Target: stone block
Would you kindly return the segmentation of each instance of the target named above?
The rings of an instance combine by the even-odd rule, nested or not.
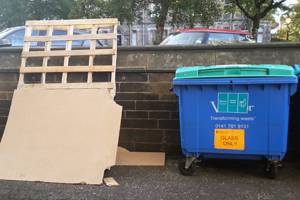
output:
[[[162,93],[170,93],[170,90],[169,90],[172,86],[172,84],[170,83],[120,83],[120,92],[145,92]]]
[[[126,111],[126,118],[148,118],[148,112],[146,111]]]
[[[7,117],[0,117],[0,125],[6,125],[7,119]]]
[[[162,100],[174,100],[178,101],[178,98],[173,92],[169,91],[171,93],[167,94],[169,93],[159,94],[159,99]]]
[[[123,143],[131,142],[134,143],[147,143],[160,144],[164,142],[164,131],[162,130],[144,129],[127,129],[121,128],[120,132],[119,141]]]
[[[116,82],[147,82],[148,80],[148,74],[146,73],[117,73],[116,76]]]
[[[62,73],[47,73],[46,76],[46,83],[61,83],[62,81]]]
[[[180,131],[178,130],[164,130],[165,136],[165,143],[168,144],[175,144],[180,145]]]
[[[13,82],[9,83],[2,82],[1,84],[0,82],[0,91],[12,91],[16,89],[17,87],[17,82]]]
[[[149,93],[135,93],[137,92],[129,93],[125,93],[117,92],[116,97],[115,95],[115,100],[159,100],[159,94]]]
[[[42,73],[26,73],[24,76],[24,83],[27,84],[36,84],[41,82]]]
[[[140,51],[130,48],[126,51],[119,50],[122,48],[118,48],[118,53],[117,51],[118,56],[117,63],[117,67],[124,67],[128,66],[133,67],[143,66],[147,66],[147,62],[148,52],[146,51]]]
[[[170,94],[170,88],[172,87],[172,83],[170,82],[165,83],[153,82],[155,83],[150,83],[150,91],[156,93],[165,93]]]
[[[0,142],[2,139],[5,127],[4,125],[0,125]]]
[[[121,128],[143,128],[152,129],[156,129],[158,128],[158,124],[157,120],[141,119],[122,119],[121,124]]]
[[[119,83],[120,87],[120,92],[150,92],[151,90],[150,84],[148,83]]]
[[[3,69],[19,69],[21,64],[21,56],[22,48],[18,49],[17,49],[14,51],[6,51],[9,49],[3,49],[3,47],[1,47],[0,58],[0,68]]]
[[[11,100],[0,100],[0,109],[10,109],[11,104]]]
[[[108,55],[97,55],[96,57],[95,55],[94,61],[94,65],[111,65],[112,63],[112,56]],[[117,59],[118,61],[119,59],[119,54]]]
[[[135,101],[126,101],[116,100],[116,103],[122,106],[123,106],[123,110],[135,110],[136,106],[135,108]]]
[[[149,81],[152,82],[173,82],[173,78],[175,77],[175,73],[149,73]]]
[[[182,150],[181,145],[173,144],[165,144],[164,151],[167,152],[168,155],[177,155],[175,156],[179,155],[182,155]]]
[[[184,67],[193,66],[210,66],[215,64],[215,50],[213,49],[185,49],[185,46],[181,46],[176,49],[170,49],[173,48],[162,50],[157,50],[155,51],[150,48],[148,52],[148,62],[147,69],[150,70],[172,70],[175,72],[176,69]]]
[[[144,152],[165,152],[165,145],[163,144],[157,144],[141,143],[135,143],[135,151]]]
[[[73,72],[72,73],[68,73],[67,80],[68,83],[78,83],[78,82],[82,83],[86,83],[87,81],[87,77],[88,73],[82,72],[79,73]]]
[[[179,119],[179,112],[177,111],[173,111],[175,112],[171,112],[171,119]]]
[[[16,73],[0,73],[0,81],[3,82],[17,82],[18,80],[18,75],[20,74]]]
[[[6,91],[8,92],[6,92],[7,98],[7,100],[12,100],[13,94],[13,92]]]
[[[0,117],[7,117],[9,113],[9,109],[4,109],[0,108]]]
[[[136,110],[157,110],[174,111],[178,111],[178,102],[174,101],[136,101]]]
[[[7,100],[7,92],[5,91],[0,91],[0,100]]]
[[[171,115],[171,112],[169,111],[150,111],[149,114],[149,118],[152,119],[170,119]]]
[[[93,82],[111,82],[111,72],[93,72],[92,81]]]
[[[159,120],[159,128],[162,129],[179,129],[179,120]]]

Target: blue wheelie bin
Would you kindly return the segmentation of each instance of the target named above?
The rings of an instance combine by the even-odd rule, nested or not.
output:
[[[292,100],[294,103],[294,110],[293,117],[294,117],[296,122],[299,122],[300,120],[300,92],[298,89],[297,92],[292,96]],[[294,129],[295,127],[295,133],[296,145],[299,155],[300,153],[300,124],[298,123],[296,123]],[[298,78],[299,81],[300,75],[300,65],[296,65],[298,64],[294,65],[294,70],[295,74]],[[298,82],[298,86],[299,88],[299,84]]]
[[[181,173],[185,175],[192,175],[196,172],[195,162],[203,159],[210,158],[256,160],[266,160],[265,170],[266,176],[272,179],[276,178],[278,163],[282,160],[285,155],[287,147],[289,111],[290,96],[296,92],[298,79],[294,74],[294,70],[291,66],[281,65],[227,65],[228,66],[193,67],[181,68],[177,69],[173,84],[174,93],[178,96],[179,102],[179,112],[181,143],[182,151],[186,158],[180,161],[178,166]]]

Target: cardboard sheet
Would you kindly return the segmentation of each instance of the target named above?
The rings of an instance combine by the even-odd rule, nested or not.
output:
[[[104,178],[103,180],[106,185],[110,187],[113,186],[119,186],[119,184],[111,177],[107,177],[109,178]]]
[[[101,184],[103,179],[103,174],[105,169],[115,164],[121,117],[122,107],[116,104],[111,97],[107,89],[81,89],[61,90],[25,89],[15,91],[6,128],[0,146],[0,179],[52,182],[67,183],[74,183]]]
[[[114,165],[121,166],[164,166],[165,164],[165,153],[161,152],[131,152],[121,147],[118,147],[117,153],[116,164]]]

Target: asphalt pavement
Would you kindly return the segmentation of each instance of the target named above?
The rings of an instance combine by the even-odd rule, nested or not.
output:
[[[193,176],[184,176],[179,173],[177,164],[181,157],[166,157],[166,166],[160,167],[132,167],[116,166],[112,167],[110,171],[105,172],[105,177],[112,177],[121,185],[114,187],[109,187],[105,185],[81,185],[50,183],[16,181],[0,180],[0,199],[44,199],[64,200],[71,199],[87,200],[108,199],[170,199],[174,200],[191,199],[235,199],[300,199],[300,164],[293,162],[283,162],[283,166],[278,169],[278,176],[276,180],[271,180],[266,177],[263,171],[263,167],[260,163],[248,161],[215,160],[211,161],[207,160],[197,165],[196,174]]]

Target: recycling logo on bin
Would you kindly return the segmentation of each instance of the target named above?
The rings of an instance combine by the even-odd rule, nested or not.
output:
[[[221,113],[248,113],[248,104],[249,94],[247,93],[218,93],[218,97],[217,108],[214,101],[211,102],[216,112]]]

